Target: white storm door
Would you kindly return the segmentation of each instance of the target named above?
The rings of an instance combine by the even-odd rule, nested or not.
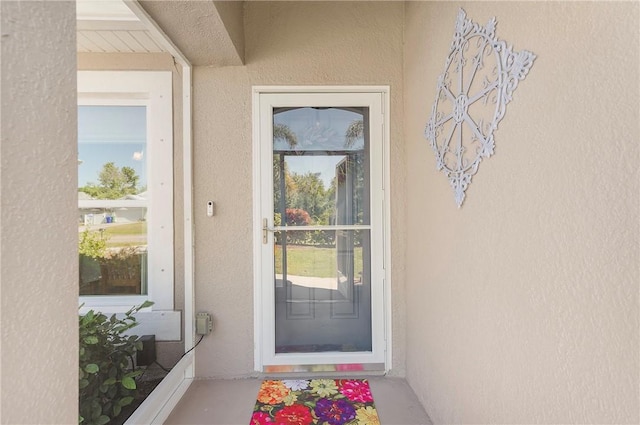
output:
[[[273,371],[336,370],[385,370],[385,350],[384,283],[385,279],[384,242],[385,217],[384,198],[384,93],[372,91],[301,92],[303,88],[288,92],[262,92],[256,89],[254,96],[256,143],[256,207],[255,211],[256,269],[256,369],[265,372]]]

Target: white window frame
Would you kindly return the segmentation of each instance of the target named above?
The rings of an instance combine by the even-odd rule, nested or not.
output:
[[[138,305],[148,299],[155,303],[148,311],[171,311],[174,307],[173,173],[173,127],[172,76],[170,71],[78,71],[78,105],[145,105],[147,112],[147,141],[145,154],[148,168],[147,185],[147,201],[117,201],[87,200],[79,201],[79,207],[100,207],[121,202],[143,202],[147,208],[148,278],[147,286],[148,292],[144,295],[128,295],[80,296],[81,313],[91,309],[112,313],[125,312],[134,305]],[[178,319],[167,317],[163,317],[169,329],[156,335],[158,339],[180,339],[180,327],[179,312],[174,312]]]
[[[263,264],[264,252],[262,219],[271,215],[273,208],[265,208],[261,200],[263,193],[270,193],[273,184],[266,178],[262,178],[262,164],[272,162],[264,160],[272,154],[271,146],[265,147],[261,140],[270,140],[272,136],[272,121],[261,122],[262,115],[275,106],[301,106],[304,102],[293,100],[291,104],[270,104],[271,95],[286,94],[290,100],[297,96],[311,95],[314,107],[325,94],[327,101],[326,106],[336,106],[336,100],[342,98],[350,107],[354,98],[376,99],[379,104],[369,103],[371,125],[380,130],[379,145],[372,150],[372,160],[377,166],[371,168],[371,182],[380,182],[382,187],[372,187],[371,199],[372,211],[372,222],[380,226],[380,239],[372,240],[371,264],[376,266],[382,281],[377,287],[372,287],[372,308],[381,308],[380,315],[372,315],[373,349],[371,355],[342,353],[332,358],[328,354],[322,357],[330,363],[373,363],[384,362],[385,373],[392,365],[391,306],[391,270],[389,262],[391,257],[390,219],[389,124],[389,86],[253,86],[253,190],[254,208],[253,212],[254,274],[254,369],[262,373],[266,365],[290,365],[319,364],[315,354],[274,354],[273,340],[274,315],[272,307],[263,305],[264,300],[274,298],[269,292],[271,286],[263,283],[270,280],[267,276],[273,276],[273,264]]]

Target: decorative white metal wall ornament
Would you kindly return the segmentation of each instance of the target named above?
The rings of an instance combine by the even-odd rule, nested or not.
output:
[[[528,51],[514,52],[510,46],[496,38],[495,31],[497,22],[495,16],[483,27],[467,18],[464,10],[460,9],[457,17],[454,36],[443,72],[437,80],[437,93],[430,118],[426,126],[425,135],[434,151],[436,158],[436,169],[444,172],[454,190],[456,203],[460,208],[465,198],[465,191],[476,173],[482,158],[492,156],[495,148],[494,133],[505,114],[506,106],[512,99],[512,95],[518,84],[528,73],[536,56]],[[456,95],[450,78],[457,78]],[[453,140],[456,146],[450,146]]]

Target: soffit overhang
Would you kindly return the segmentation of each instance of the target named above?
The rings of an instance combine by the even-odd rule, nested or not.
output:
[[[168,1],[148,0],[137,2],[141,7],[189,61],[193,66],[227,66],[242,65],[244,61],[243,1],[224,1],[220,2],[197,0],[178,0]],[[156,40],[156,32],[150,31],[129,7],[130,0],[77,0],[77,51],[84,53],[157,53],[166,52],[162,42]]]

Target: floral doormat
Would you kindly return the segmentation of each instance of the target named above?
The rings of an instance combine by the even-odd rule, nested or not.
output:
[[[251,420],[250,425],[308,425],[312,424],[327,425],[380,425],[379,419],[374,404],[368,381],[364,379],[311,379],[309,380],[266,380],[262,383]]]

